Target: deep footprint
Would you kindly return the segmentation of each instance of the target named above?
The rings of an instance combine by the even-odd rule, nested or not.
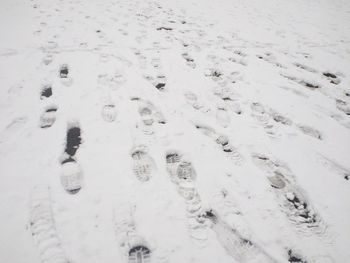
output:
[[[60,79],[61,78],[68,78],[69,70],[68,65],[66,64],[62,64],[64,65],[61,65],[59,72]]]
[[[76,153],[82,141],[81,136],[81,132],[80,128],[78,124],[71,124],[67,131],[66,144],[65,152],[70,156],[74,156]]]
[[[307,261],[303,259],[300,255],[296,254],[292,249],[289,249],[288,252],[288,261],[291,263],[307,263]]]
[[[149,263],[151,259],[151,252],[149,248],[143,245],[136,245],[129,250],[129,256],[128,263]]]
[[[44,86],[43,86],[41,91],[40,98],[41,99],[48,98],[52,96],[52,87],[50,85],[46,85]]]

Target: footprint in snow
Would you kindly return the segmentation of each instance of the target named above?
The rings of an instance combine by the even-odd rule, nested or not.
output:
[[[30,226],[30,230],[33,238],[37,247],[42,262],[51,262],[68,263],[69,261],[66,256],[64,251],[57,231],[53,214],[52,210],[52,206],[50,198],[49,189],[36,187],[33,191],[31,197],[29,210]]]
[[[128,263],[146,263],[151,262],[151,252],[149,248],[144,245],[134,245],[129,251]]]
[[[79,164],[73,158],[69,157],[61,162],[62,170],[61,177],[60,175],[60,180],[64,190],[68,192],[70,194],[74,194],[78,193],[81,189],[83,185],[83,173]]]
[[[115,105],[116,104],[111,103],[104,106],[103,106],[101,114],[104,121],[105,120],[107,122],[111,122],[115,121],[115,120],[117,116],[117,111]]]
[[[61,80],[61,83],[65,85],[66,86],[71,86],[73,82],[73,80],[70,76],[69,72],[70,70],[68,64],[62,64],[59,69],[59,76]]]
[[[216,120],[218,124],[224,128],[227,128],[230,124],[231,120],[227,110],[225,106],[220,105],[217,107],[216,116]]]
[[[217,133],[213,128],[200,124],[195,124],[195,127],[205,135],[209,137],[216,143],[220,146],[222,150],[228,158],[234,162],[234,164],[240,166],[244,161],[244,159],[242,155],[238,152],[237,148],[233,146],[230,142],[228,137],[224,135]]]
[[[263,170],[268,174],[267,178],[271,187],[276,190],[274,192],[282,206],[283,210],[286,214],[289,220],[294,223],[299,230],[303,233],[306,233],[313,229],[316,234],[324,235],[325,226],[320,218],[306,200],[302,190],[298,187],[294,181],[294,176],[288,167],[279,161],[273,160],[266,155],[258,154],[253,154],[252,158],[255,165]]]
[[[156,167],[153,158],[149,155],[147,146],[137,146],[133,148],[131,152],[131,156],[133,160],[132,167],[133,165],[132,169],[136,177],[139,181],[144,182],[149,181]]]
[[[80,146],[82,141],[81,136],[81,130],[78,122],[72,122],[68,124],[66,139],[65,151],[62,157],[61,162],[61,174],[60,179],[64,190],[71,194],[75,194],[79,192],[83,186],[83,173],[81,168],[79,164],[75,158],[76,153]]]
[[[186,61],[186,65],[194,69],[195,67],[196,69],[196,63],[195,63],[193,58],[187,53],[183,53],[182,56]]]
[[[122,205],[117,207],[119,208],[114,211],[114,218],[115,232],[120,245],[120,248],[127,259],[127,263],[150,263],[152,254],[151,250],[148,245],[142,237],[138,235],[133,217],[133,212],[131,209],[131,207]]]
[[[350,105],[344,100],[340,99],[336,99],[336,105],[337,109],[343,112],[347,115],[350,115]]]
[[[40,127],[44,129],[47,128],[49,128],[55,123],[56,119],[56,113],[58,109],[57,106],[53,105],[47,107],[40,117]]]
[[[321,74],[326,77],[330,82],[332,84],[336,85],[340,84],[341,80],[334,74],[329,72],[325,72]]]
[[[47,84],[43,85],[43,86],[40,93],[40,99],[42,100],[46,98],[48,98],[52,96],[52,88],[50,84]]]
[[[144,100],[138,97],[132,97],[131,100],[133,101],[137,101],[138,103],[138,111],[143,123],[147,126],[151,126],[156,122],[160,124],[166,124],[166,121],[161,111],[152,103],[150,101]]]
[[[166,168],[170,176],[171,181],[177,186],[177,190],[180,196],[184,199],[186,206],[188,229],[190,237],[201,244],[207,240],[207,229],[205,223],[205,221],[202,216],[203,212],[201,199],[195,187],[194,182],[196,178],[196,173],[194,168],[189,160],[184,159],[183,155],[176,151],[172,150],[167,152],[165,158],[166,164]]]

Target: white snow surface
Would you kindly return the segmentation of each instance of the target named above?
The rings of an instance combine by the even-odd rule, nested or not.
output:
[[[160,263],[293,262],[350,263],[350,0],[157,0],[153,1],[125,0],[27,0],[1,0],[0,5],[0,227],[0,262],[22,263],[47,262]],[[75,128],[80,130],[81,143],[69,150],[66,144],[68,129]],[[51,88],[52,96],[43,94]]]

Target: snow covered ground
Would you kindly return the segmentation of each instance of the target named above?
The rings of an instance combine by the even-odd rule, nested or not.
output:
[[[346,0],[162,0],[154,1],[126,0],[69,0],[1,0],[0,5],[0,227],[0,262],[22,263],[53,262],[197,263],[256,262],[350,262],[350,2]]]

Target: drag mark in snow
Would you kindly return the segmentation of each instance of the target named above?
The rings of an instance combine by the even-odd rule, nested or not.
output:
[[[48,189],[41,189],[35,188],[32,195],[31,199],[30,208],[30,229],[35,242],[40,254],[41,261],[44,263],[70,263],[66,257],[63,249],[56,229],[52,211],[51,202]]]
[[[81,131],[78,123],[71,123],[67,126],[69,126],[67,130],[66,143],[65,151],[69,156],[73,157],[76,153],[81,143]]]
[[[321,85],[314,82],[309,81],[292,76],[291,75],[281,74],[281,76],[285,78],[301,85],[311,90],[321,89]]]
[[[207,210],[203,215],[203,217],[209,220],[212,228],[216,235],[218,240],[223,247],[229,255],[239,262],[249,262],[254,259],[260,261],[252,261],[255,262],[276,262],[269,255],[251,241],[243,236],[235,229],[231,227],[224,221],[212,210]]]

